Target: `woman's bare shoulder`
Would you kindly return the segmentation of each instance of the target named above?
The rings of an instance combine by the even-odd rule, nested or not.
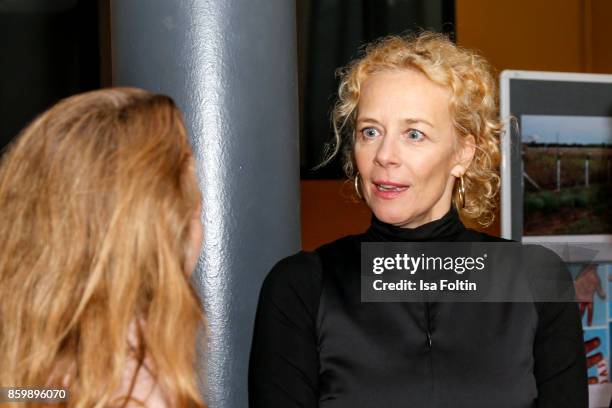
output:
[[[131,408],[139,407],[158,408],[166,408],[172,406],[168,397],[163,391],[156,377],[153,373],[151,362],[147,357],[141,365],[135,358],[131,358],[127,361],[124,377],[117,395],[117,400],[123,401],[127,398],[128,402],[125,406]]]

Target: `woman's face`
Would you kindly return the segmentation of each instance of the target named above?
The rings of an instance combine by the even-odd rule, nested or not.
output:
[[[203,227],[201,221],[202,204],[201,203],[201,196],[199,196],[199,203],[196,209],[192,214],[189,225],[189,238],[186,258],[184,268],[186,273],[190,276],[193,272],[196,266],[201,250],[203,239]],[[197,183],[197,178],[194,160],[191,160],[188,167],[189,176],[194,183]]]
[[[362,85],[356,120],[354,152],[357,167],[360,174],[361,192],[366,202],[379,220],[401,227],[413,228],[442,217],[450,208],[454,178],[462,175],[473,157],[474,149],[470,146],[461,148],[452,121],[449,105],[451,94],[449,90],[431,81],[422,73],[409,69],[381,72],[371,75]],[[467,139],[472,145],[474,140],[471,135]]]
[[[200,219],[201,213],[201,206],[192,214],[189,229],[189,246],[185,263],[185,270],[188,275],[192,274],[197,264],[203,240],[203,227]]]

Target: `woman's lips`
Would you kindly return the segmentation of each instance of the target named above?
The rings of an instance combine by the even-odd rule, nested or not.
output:
[[[392,199],[397,197],[407,190],[409,187],[409,185],[402,184],[388,181],[374,181],[373,184],[373,188],[374,194],[378,197],[385,199]]]

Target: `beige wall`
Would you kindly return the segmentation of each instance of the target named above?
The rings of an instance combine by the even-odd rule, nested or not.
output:
[[[495,1],[484,0],[456,0],[457,43],[464,46],[479,49],[492,63],[499,70],[512,69],[577,72],[589,72],[612,73],[612,49],[609,44],[612,34],[612,2],[608,0],[502,0]]]
[[[612,0],[456,0],[456,13],[457,41],[459,45],[477,49],[490,61],[498,72],[504,69],[612,73]],[[346,198],[347,188],[341,181],[302,181],[302,242],[304,249],[312,249],[321,244],[347,234],[363,231],[369,223],[370,217],[368,210],[361,204],[357,204]],[[486,232],[499,236],[499,221],[486,230]]]
[[[456,5],[457,44],[480,50],[498,70],[513,69],[559,71],[583,71],[585,67],[583,40],[583,0],[514,0],[510,1],[470,0],[457,0]]]
[[[612,1],[608,0],[593,0],[590,14],[591,30],[592,72],[612,74],[612,47],[611,43],[612,39]]]

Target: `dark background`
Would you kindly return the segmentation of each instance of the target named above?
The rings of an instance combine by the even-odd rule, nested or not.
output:
[[[0,63],[0,147],[4,147],[11,139],[37,115],[41,113],[60,99],[73,94],[110,85],[110,61],[108,11],[108,1],[85,0],[0,0],[0,47],[2,51]]]

